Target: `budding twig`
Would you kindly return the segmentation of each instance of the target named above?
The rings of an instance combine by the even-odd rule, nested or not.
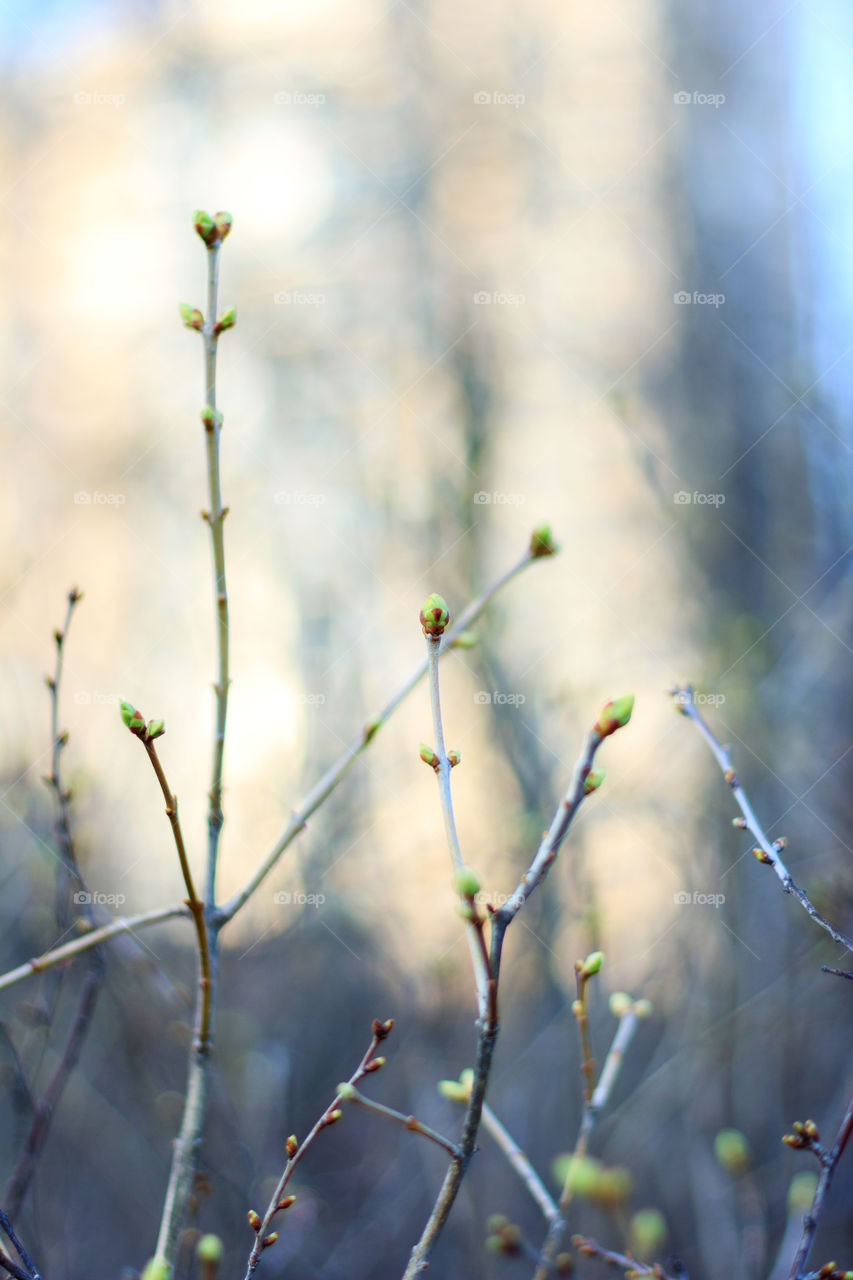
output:
[[[294,812],[283,832],[245,885],[217,910],[216,917],[220,924],[227,922],[241,909],[276,865],[279,859],[295,837],[305,828],[308,820],[335,789],[351,766],[427,673],[429,664],[426,657],[394,694],[382,710],[368,722],[311,790]],[[538,558],[528,549],[518,561],[502,574],[464,609],[453,626],[446,632],[439,653],[441,659],[452,649],[463,634],[479,616],[497,593]]]
[[[611,1265],[622,1268],[626,1275],[635,1276],[652,1276],[659,1280],[676,1280],[658,1264],[648,1265],[622,1254],[603,1248],[592,1239],[575,1234],[570,1242],[583,1255],[597,1258]],[[687,1274],[682,1268],[679,1272],[678,1280],[688,1280]]]
[[[352,1083],[346,1083],[338,1086],[338,1096],[340,1100],[358,1105],[369,1111],[393,1120],[411,1132],[419,1133],[441,1147],[454,1157],[458,1157],[459,1149],[448,1139],[412,1115],[407,1115],[367,1097],[359,1092]]]
[[[262,1250],[274,1244],[278,1236],[277,1232],[270,1233],[269,1228],[275,1216],[290,1207],[294,1200],[292,1196],[285,1197],[284,1193],[295,1169],[321,1131],[338,1120],[341,1115],[340,1105],[344,1098],[339,1092],[322,1114],[304,1140],[299,1144],[295,1137],[288,1138],[286,1146],[287,1162],[263,1218],[253,1210],[249,1212],[249,1223],[257,1235],[248,1259],[244,1280],[251,1280],[257,1267]],[[354,1088],[366,1075],[371,1074],[377,1061],[374,1056],[380,1043],[387,1038],[393,1026],[393,1018],[382,1022],[376,1018],[373,1023],[373,1036],[369,1047],[358,1066],[346,1083],[344,1091],[349,1087]]]
[[[750,831],[759,846],[760,860],[773,868],[785,892],[796,898],[812,919],[837,942],[848,950],[853,952],[853,940],[833,926],[815,907],[804,890],[795,883],[781,856],[784,841],[770,841],[761,826],[732,766],[729,750],[720,743],[696,707],[691,685],[670,689],[677,710],[694,723],[714,755],[737,804],[741,811],[746,828]]]
[[[787,1280],[803,1280],[803,1269],[807,1262],[824,1208],[827,1195],[839,1161],[853,1132],[853,1098],[851,1098],[831,1150],[819,1150],[820,1171],[817,1185],[811,1206],[804,1218],[802,1232],[795,1256],[787,1275]]]

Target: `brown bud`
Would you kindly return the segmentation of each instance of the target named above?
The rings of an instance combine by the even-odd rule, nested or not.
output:
[[[289,1209],[297,1198],[293,1195],[288,1195],[279,1202],[277,1206],[277,1210],[281,1211]]]
[[[298,1141],[295,1135],[290,1135],[286,1142],[286,1152],[288,1157],[292,1157],[296,1152],[298,1148]]]
[[[379,1041],[384,1040],[390,1033],[394,1025],[394,1019],[390,1018],[383,1022],[375,1018],[372,1023],[372,1032],[375,1038]]]
[[[256,1233],[259,1231],[261,1224],[261,1219],[257,1212],[251,1209],[248,1212],[248,1220],[250,1225]]]
[[[263,1238],[262,1245],[263,1248],[267,1248],[275,1244],[278,1238],[278,1231],[274,1231]]]

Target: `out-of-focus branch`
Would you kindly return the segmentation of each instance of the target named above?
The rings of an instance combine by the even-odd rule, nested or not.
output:
[[[394,694],[380,712],[369,721],[315,785],[292,815],[283,832],[245,885],[217,910],[216,919],[221,925],[231,919],[247,902],[274,867],[291,842],[305,827],[308,820],[336,788],[355,761],[371,742],[377,733],[427,674],[429,663],[425,658]],[[467,606],[445,634],[439,652],[441,659],[464,639],[464,634],[477,619],[496,594],[534,561],[548,553],[534,550],[531,542],[531,548]]]
[[[613,1266],[621,1268],[628,1276],[652,1276],[659,1280],[677,1280],[657,1264],[645,1264],[625,1255],[604,1248],[591,1238],[575,1235],[572,1239],[572,1244],[582,1255],[596,1258]],[[678,1280],[688,1280],[687,1273],[681,1267],[678,1274]]]
[[[40,1273],[19,1239],[6,1213],[0,1210],[0,1227],[7,1237],[18,1255],[26,1270],[26,1274],[30,1280],[42,1280]],[[0,1250],[0,1264],[9,1269],[4,1256]],[[18,1274],[13,1270],[12,1275]]]
[[[482,1126],[492,1137],[503,1152],[507,1159],[526,1187],[548,1221],[558,1216],[559,1209],[526,1154],[518,1145],[490,1107],[484,1103],[482,1110]]]
[[[694,723],[714,755],[742,815],[742,819],[735,819],[735,824],[749,830],[759,847],[754,851],[758,860],[772,867],[784,890],[795,898],[814,921],[842,946],[853,953],[853,940],[839,930],[820,913],[803,890],[794,881],[781,856],[786,843],[782,840],[771,841],[765,833],[733,768],[729,749],[720,743],[696,707],[692,685],[674,687],[670,692],[678,711]]]
[[[628,695],[605,704],[590,735],[584,753],[576,769],[573,784],[557,812],[548,833],[518,889],[506,906],[490,913],[492,928],[488,962],[489,996],[485,1017],[480,1017],[477,1048],[458,1156],[452,1160],[426,1225],[410,1256],[403,1280],[414,1280],[428,1269],[431,1255],[447,1220],[474,1153],[499,1028],[497,1000],[503,940],[506,930],[535,886],[545,877],[584,797],[600,785],[604,774],[590,777],[592,758],[602,741],[629,721],[633,705],[633,695]],[[465,869],[457,874],[457,886],[473,913],[473,896],[464,883]],[[429,621],[430,611],[425,607],[421,619],[426,615]]]
[[[820,1173],[811,1206],[804,1218],[802,1232],[794,1258],[787,1275],[787,1280],[804,1280],[803,1269],[807,1262],[824,1208],[827,1195],[838,1164],[853,1131],[853,1098],[851,1098],[831,1150],[820,1147],[818,1134],[813,1122],[806,1122],[805,1126],[797,1126],[798,1130],[806,1128],[806,1141],[796,1141],[800,1135],[786,1135],[786,1139],[795,1139],[787,1145],[810,1147],[818,1157],[820,1164]]]
[[[175,905],[156,909],[128,917],[120,917],[46,953],[0,976],[0,990],[6,989],[21,980],[62,963],[116,936],[132,932],[136,929],[178,917],[189,917],[190,913],[185,905]]]
[[[619,1073],[624,1057],[636,1030],[638,1019],[651,1013],[651,1006],[647,1000],[633,1001],[625,993],[617,992],[611,998],[611,1011],[619,1017],[619,1023],[597,1083],[593,1089],[590,1084],[590,1072],[585,1069],[585,1103],[578,1135],[565,1178],[557,1213],[551,1222],[542,1248],[534,1280],[545,1280],[558,1250],[567,1225],[567,1212],[574,1194],[574,1175],[577,1164],[586,1156],[589,1143],[598,1115],[607,1103]],[[584,1065],[592,1060],[589,1045],[585,1035],[586,1014],[585,1007],[585,989],[587,980],[600,970],[602,958],[598,951],[577,966],[578,999],[575,1004],[575,1015],[578,1022],[583,1050]]]
[[[294,1197],[283,1195],[295,1169],[322,1130],[337,1122],[341,1116],[340,1103],[345,1099],[339,1091],[333,1100],[324,1111],[304,1140],[300,1144],[294,1136],[289,1137],[286,1144],[287,1162],[263,1218],[253,1210],[249,1210],[249,1222],[256,1236],[246,1267],[245,1280],[250,1280],[256,1269],[263,1250],[274,1245],[278,1237],[278,1231],[268,1231],[276,1215],[287,1210],[294,1202]],[[347,1087],[354,1088],[366,1075],[371,1074],[384,1064],[384,1059],[375,1056],[379,1044],[387,1038],[393,1027],[393,1019],[382,1021],[375,1019],[372,1026],[372,1039],[368,1049],[358,1066],[346,1083]]]

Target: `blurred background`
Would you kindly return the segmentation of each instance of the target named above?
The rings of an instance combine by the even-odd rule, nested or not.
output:
[[[549,519],[562,554],[533,566],[488,609],[477,648],[452,655],[442,670],[446,735],[464,756],[453,782],[462,847],[492,900],[512,890],[563,792],[585,731],[606,698],[634,690],[634,720],[602,750],[607,783],[585,807],[549,880],[508,937],[492,1105],[556,1193],[552,1159],[573,1146],[581,1109],[573,961],[598,947],[607,957],[592,997],[592,1037],[600,1061],[615,1029],[606,995],[618,989],[653,1000],[592,1144],[597,1158],[632,1172],[633,1188],[613,1203],[575,1202],[570,1228],[625,1248],[635,1211],[655,1207],[667,1224],[655,1256],[679,1255],[693,1277],[768,1276],[786,1230],[788,1185],[807,1160],[779,1143],[795,1117],[835,1129],[849,1091],[850,988],[818,970],[846,960],[756,861],[708,750],[664,692],[677,678],[693,679],[771,836],[787,835],[790,870],[844,931],[853,928],[850,785],[853,107],[849,70],[853,16],[842,0],[485,4],[480,0],[240,0],[9,0],[0,6],[3,501],[0,576],[0,966],[4,971],[57,944],[74,924],[56,860],[46,673],[71,585],[85,592],[67,644],[60,719],[79,859],[89,885],[123,915],[179,900],[184,892],[155,780],[116,712],[121,697],[168,723],[161,751],[199,875],[203,856],[215,653],[205,498],[201,341],[179,323],[178,301],[204,307],[205,254],[190,225],[194,207],[231,210],[235,227],[222,253],[220,302],[239,316],[220,344],[219,384],[233,672],[220,885],[223,898],[243,884],[304,794],[423,656],[417,612],[427,591],[441,590],[455,612],[522,553],[534,524]],[[366,1049],[372,1017],[397,1019],[372,1095],[453,1134],[461,1118],[435,1087],[472,1063],[474,1002],[433,777],[416,750],[431,735],[427,692],[417,689],[224,935],[217,1053],[194,1227],[223,1236],[226,1276],[240,1276],[252,1241],[245,1212],[266,1207],[292,1131],[303,1136]],[[98,1006],[16,1221],[49,1278],[133,1275],[153,1250],[185,1081],[194,961],[187,924],[147,929],[141,948],[108,948]],[[378,1280],[400,1274],[444,1173],[442,1153],[360,1110],[317,1143],[294,1180],[298,1201],[258,1274],[317,1280]],[[77,1011],[90,969],[81,963],[0,992],[0,1161],[11,1180]],[[538,1245],[543,1225],[506,1162],[486,1135],[433,1264],[444,1278],[524,1275],[529,1262],[485,1251],[488,1214],[505,1213]],[[813,1260],[853,1258],[850,1159],[834,1183]],[[750,1170],[733,1178],[714,1157],[714,1135],[734,1126],[749,1138]]]

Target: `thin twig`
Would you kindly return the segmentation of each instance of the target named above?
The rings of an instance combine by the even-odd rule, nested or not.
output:
[[[17,1216],[48,1134],[53,1116],[62,1094],[77,1063],[94,1011],[102,978],[99,970],[91,969],[86,977],[75,1017],[59,1062],[36,1108],[24,1147],[7,1185],[4,1196],[9,1211],[13,1217]]]
[[[295,1169],[322,1130],[337,1121],[341,1114],[340,1105],[343,1099],[338,1094],[323,1112],[303,1141],[298,1144],[292,1137],[287,1143],[288,1159],[263,1218],[253,1213],[248,1216],[257,1235],[248,1259],[244,1280],[251,1280],[258,1264],[261,1252],[275,1242],[278,1233],[269,1234],[269,1229],[277,1213],[287,1209],[293,1200],[283,1199],[285,1191]],[[347,1083],[355,1087],[364,1076],[371,1073],[371,1064],[379,1044],[388,1036],[393,1026],[393,1019],[381,1023],[378,1019],[373,1022],[373,1036],[369,1047]]]
[[[215,992],[218,969],[218,931],[221,926],[216,914],[215,889],[219,841],[224,820],[222,810],[222,776],[229,681],[228,640],[228,607],[225,571],[223,524],[227,509],[222,507],[219,462],[219,447],[222,419],[216,408],[216,359],[219,334],[234,323],[233,311],[227,324],[217,316],[219,249],[231,226],[231,215],[219,213],[214,219],[199,211],[195,219],[195,228],[205,244],[207,255],[207,313],[201,327],[204,350],[205,403],[201,416],[205,431],[210,510],[204,515],[211,531],[217,634],[216,716],[209,802],[205,905],[199,903],[191,886],[185,857],[182,862],[191,910],[196,924],[199,944],[199,981],[195,1017],[195,1032],[189,1060],[187,1088],[180,1128],[174,1146],[171,1168],[157,1241],[156,1255],[174,1268],[179,1233],[195,1170],[205,1119],[215,1007]]]
[[[632,1003],[621,1017],[598,1081],[585,1103],[576,1143],[570,1160],[558,1206],[558,1212],[550,1224],[540,1255],[540,1261],[533,1280],[544,1280],[557,1253],[567,1225],[567,1212],[574,1196],[574,1175],[578,1162],[586,1156],[590,1140],[597,1118],[610,1096],[626,1052],[637,1026],[636,1006]]]
[[[285,829],[246,884],[217,910],[217,919],[220,924],[227,922],[242,908],[275,866],[283,853],[292,841],[306,826],[308,820],[335,789],[343,777],[380,730],[428,672],[428,660],[424,659],[394,694],[380,712],[369,721],[315,785],[292,815]],[[501,575],[466,607],[444,637],[439,656],[443,658],[453,647],[459,636],[471,626],[498,592],[537,558],[528,550],[519,561]]]
[[[3,990],[28,977],[37,974],[89,950],[112,938],[152,924],[179,917],[189,917],[190,913],[185,905],[159,908],[132,916],[116,918],[110,922],[17,967],[0,976],[0,990]]]
[[[638,1276],[649,1275],[661,1280],[676,1280],[656,1264],[645,1264],[631,1257],[603,1248],[592,1239],[575,1234],[572,1238],[572,1245],[583,1255],[597,1258],[611,1265],[620,1267],[627,1273]],[[689,1280],[683,1269],[679,1271],[678,1280]]]
[[[0,1210],[0,1227],[3,1231],[16,1251],[32,1280],[42,1280],[41,1275],[16,1234],[6,1213]]]
[[[802,1270],[808,1259],[825,1205],[826,1198],[837,1166],[853,1131],[853,1098],[851,1098],[831,1150],[823,1152],[820,1158],[821,1167],[817,1185],[811,1207],[804,1219],[802,1233],[796,1253],[787,1276],[787,1280],[802,1280]]]
[[[439,660],[442,639],[441,635],[426,634],[430,702],[435,744],[434,756],[438,759],[434,766],[437,778],[446,838],[454,871],[461,872],[465,866],[458,837],[453,806],[450,780],[451,766],[445,745],[440,697]],[[490,993],[495,991],[490,979],[488,952],[485,948],[482,922],[465,918],[465,925],[474,972],[480,1020],[487,1018]]]
[[[371,1112],[393,1120],[411,1132],[418,1133],[441,1147],[453,1157],[459,1156],[459,1149],[448,1139],[412,1115],[407,1115],[367,1097],[350,1084],[340,1097],[345,1101],[358,1105]]]
[[[21,1268],[0,1248],[0,1266],[4,1269],[17,1280],[33,1280],[31,1273]]]
[[[558,1215],[559,1209],[526,1154],[518,1145],[490,1107],[484,1103],[482,1110],[482,1126],[493,1138],[506,1156],[510,1164],[526,1186],[541,1210],[545,1219],[549,1221]]]
[[[762,853],[761,861],[772,867],[785,892],[795,897],[813,920],[837,942],[848,950],[853,952],[853,940],[833,926],[815,907],[804,890],[797,886],[780,855],[785,842],[770,841],[761,826],[732,766],[729,749],[720,743],[696,707],[692,687],[688,685],[670,690],[675,702],[676,708],[696,725],[715,757],[722,772],[742,813],[745,825],[755,839]]]

